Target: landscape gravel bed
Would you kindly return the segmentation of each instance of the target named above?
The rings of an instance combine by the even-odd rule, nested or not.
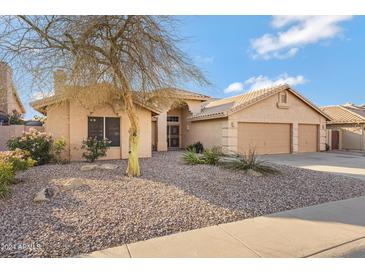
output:
[[[70,257],[110,247],[174,233],[222,223],[234,221],[270,213],[365,195],[365,181],[337,175],[279,165],[275,165],[282,174],[258,177],[249,176],[242,172],[226,170],[220,167],[204,165],[189,166],[182,163],[181,152],[177,152],[157,153],[151,158],[141,160],[143,175],[139,178],[130,178],[123,176],[127,163],[125,160],[101,161],[97,164],[109,163],[119,166],[113,170],[100,170],[80,171],[80,167],[86,164],[81,162],[64,165],[47,165],[34,167],[18,176],[24,181],[13,186],[11,196],[0,201],[0,257]],[[34,195],[42,189],[49,187],[58,190],[49,201],[37,203],[33,201]]]

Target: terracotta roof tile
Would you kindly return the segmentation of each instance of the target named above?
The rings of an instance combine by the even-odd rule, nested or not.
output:
[[[343,106],[340,105],[336,106],[330,106],[322,107],[321,109],[333,119],[328,123],[334,124],[335,123],[364,123],[365,121],[365,109],[361,108],[362,107],[350,106]]]

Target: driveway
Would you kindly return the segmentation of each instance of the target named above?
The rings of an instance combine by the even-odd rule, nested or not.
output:
[[[329,172],[343,175],[361,179],[365,181],[365,156],[359,153],[343,152],[319,152],[315,153],[304,153],[292,154],[270,155],[265,155],[263,158],[268,161],[275,163],[319,171]]]

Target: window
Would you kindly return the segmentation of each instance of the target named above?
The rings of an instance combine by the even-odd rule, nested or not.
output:
[[[88,117],[88,138],[95,138],[95,137],[99,140],[106,138],[111,141],[111,145],[112,147],[116,147],[120,146],[120,118],[114,117]]]
[[[280,103],[282,103],[286,104],[287,102],[287,94],[285,93],[281,93],[280,96]]]
[[[167,121],[170,122],[179,122],[179,117],[177,116],[167,116]]]
[[[88,120],[88,138],[95,138],[95,137],[99,140],[103,139],[104,137],[104,132],[103,127],[104,129],[103,121],[103,117],[89,117]]]
[[[106,118],[105,119],[105,137],[109,140],[111,141],[111,146],[120,146],[120,118],[108,117]]]

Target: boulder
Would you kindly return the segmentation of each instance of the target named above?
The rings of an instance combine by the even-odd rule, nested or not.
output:
[[[84,183],[82,179],[74,178],[72,178],[64,180],[63,185],[66,189],[77,189],[81,187],[81,186],[85,184]]]
[[[247,175],[252,176],[258,177],[262,176],[262,173],[259,172],[252,169],[248,169],[246,172]]]
[[[35,202],[41,202],[48,201],[55,195],[56,191],[56,189],[49,187],[43,189],[36,194],[33,200]]]
[[[112,164],[103,164],[98,167],[99,169],[110,170],[117,169],[118,167],[118,165]]]
[[[85,165],[81,166],[80,170],[83,171],[89,171],[94,170],[98,168],[98,165],[96,164],[87,164],[89,165]]]

